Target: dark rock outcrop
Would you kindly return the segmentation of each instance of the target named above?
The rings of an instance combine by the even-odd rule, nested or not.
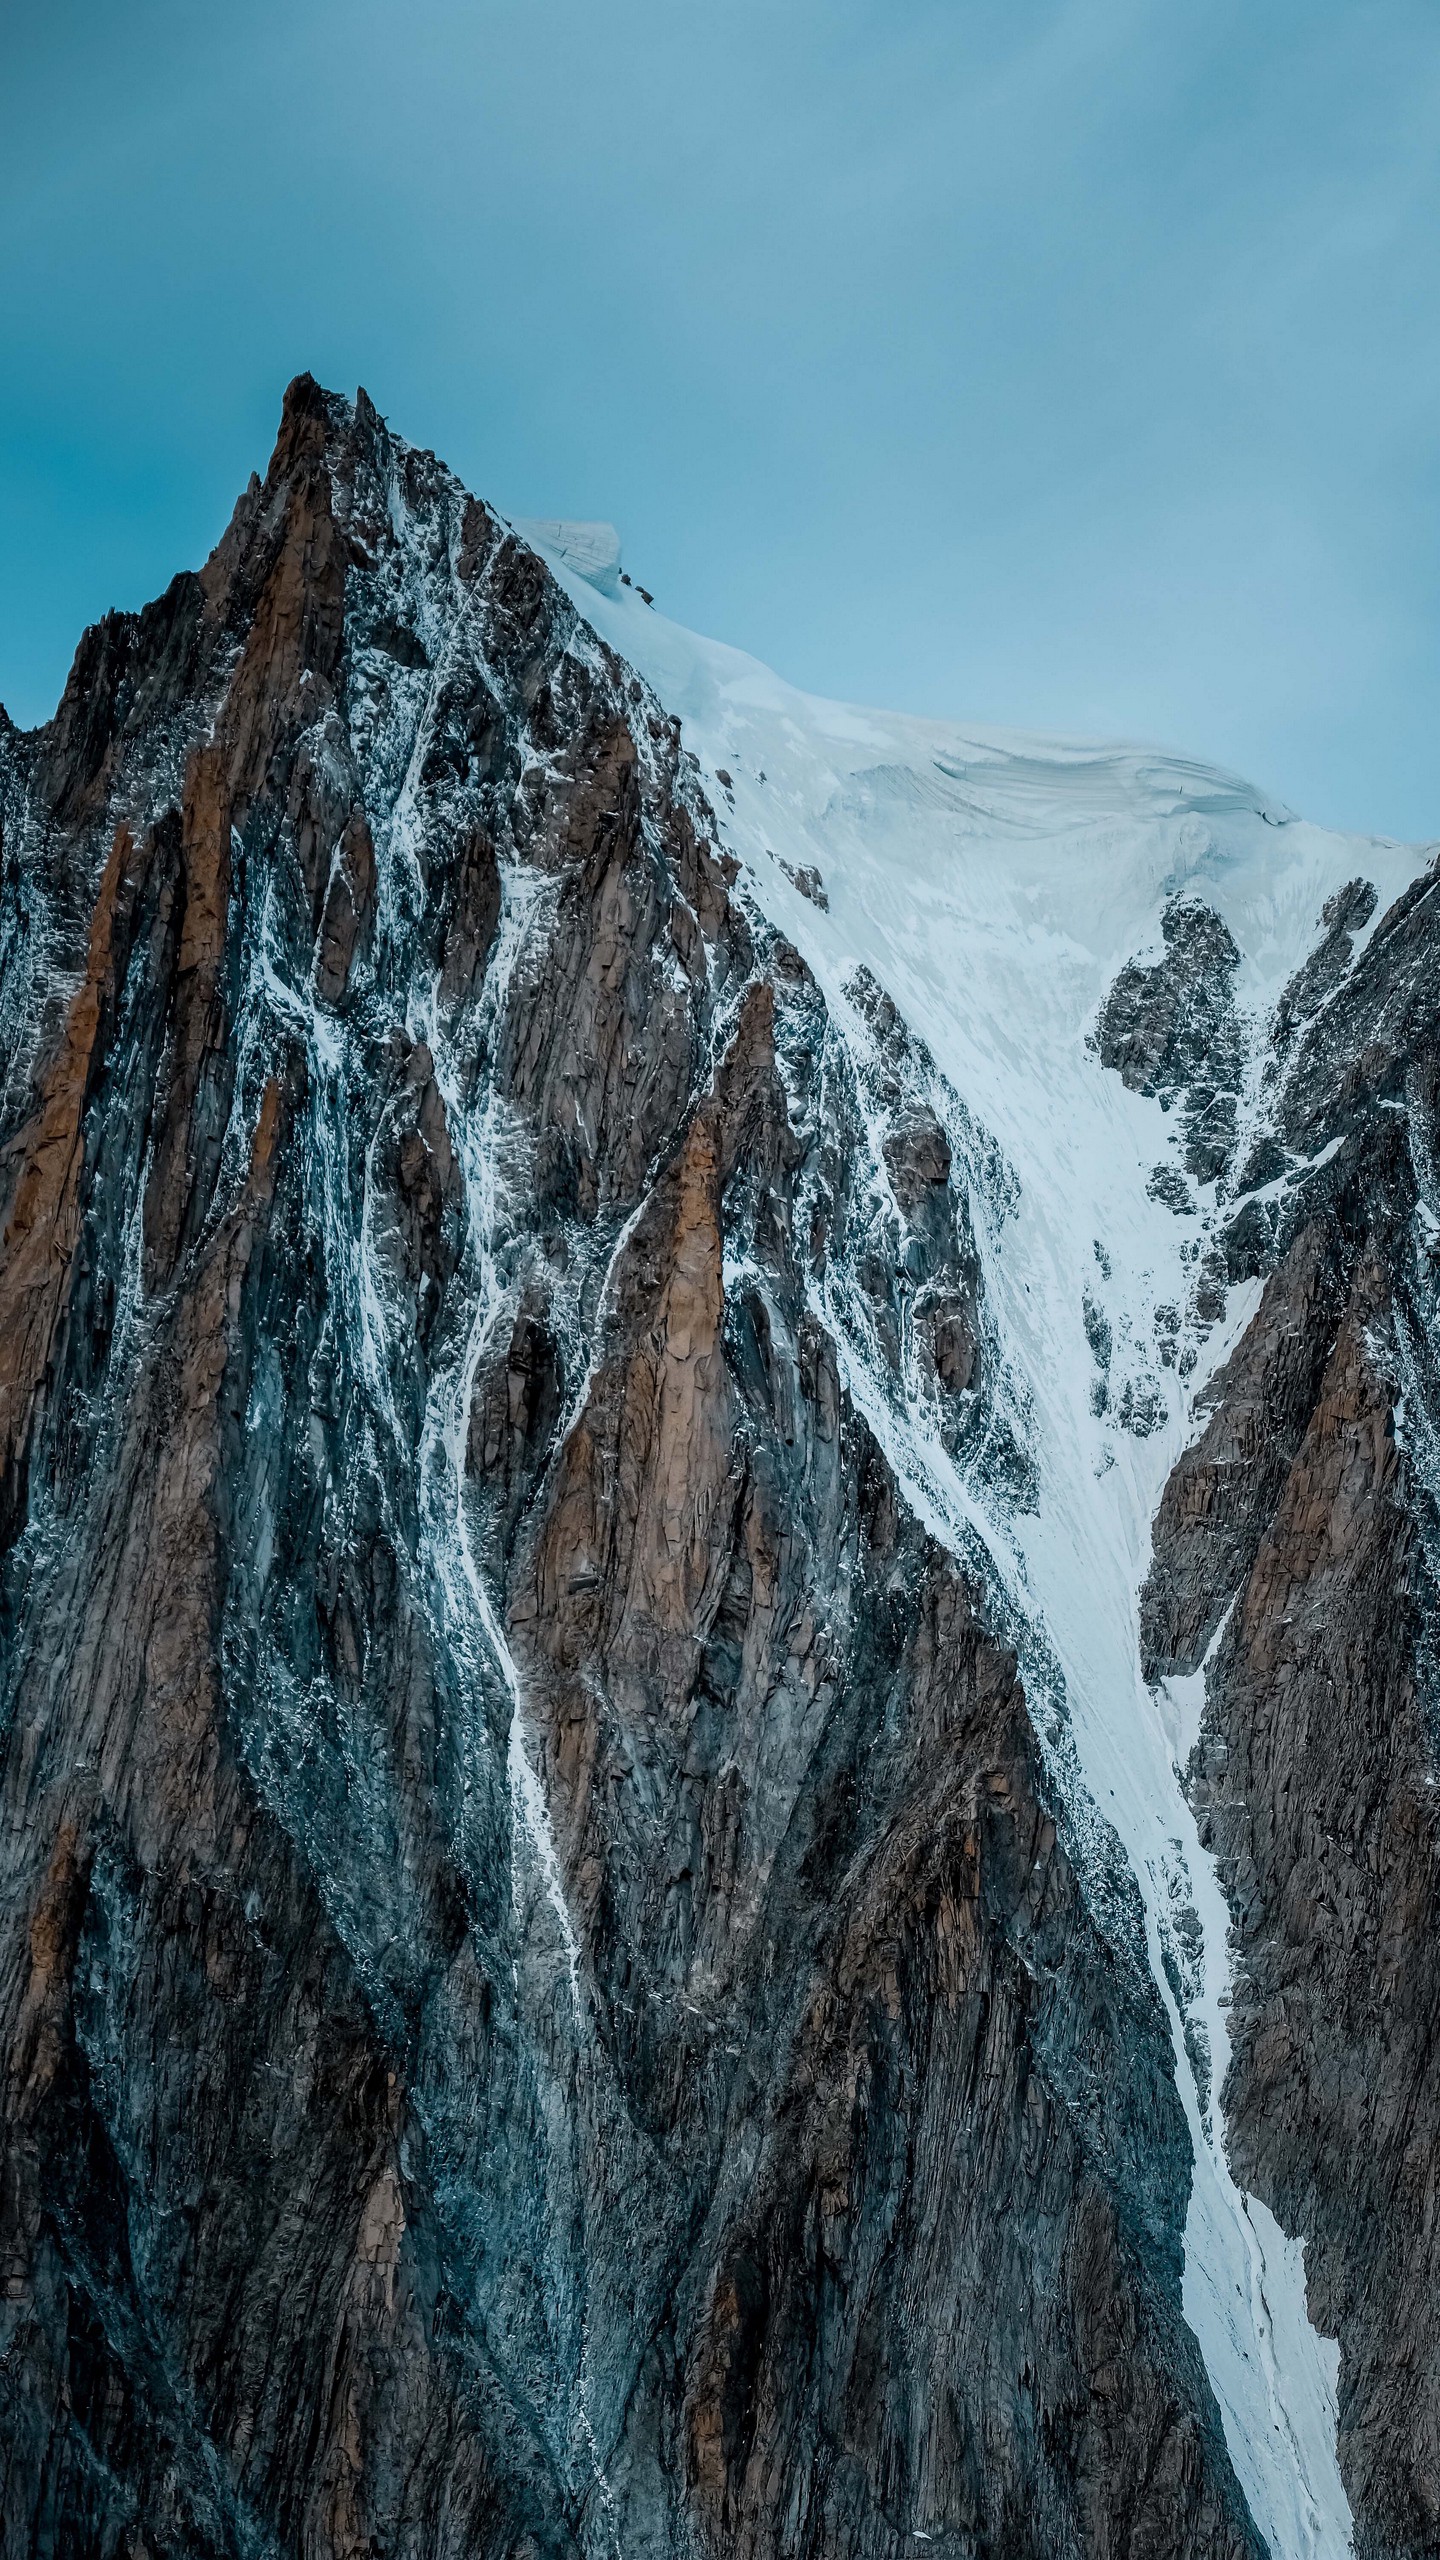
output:
[[[1227,1171],[1234,1146],[1245,1047],[1232,991],[1240,954],[1223,919],[1197,898],[1174,897],[1161,915],[1164,955],[1150,966],[1133,960],[1119,973],[1102,1007],[1096,1029],[1100,1058],[1133,1090],[1159,1099],[1164,1109],[1180,1108],[1185,1169],[1199,1182],[1214,1182]]]

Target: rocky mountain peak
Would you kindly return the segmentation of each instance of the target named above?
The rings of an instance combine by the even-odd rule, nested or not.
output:
[[[274,451],[202,570],[86,634],[53,722],[0,735],[0,2019],[6,2547],[118,2559],[586,2554],[1338,2556],[1427,2550],[1435,2519],[1429,2088],[1433,1573],[1433,880],[1414,859],[1272,825],[1226,776],[838,711],[681,632],[542,526],[515,528],[356,402],[297,378]]]

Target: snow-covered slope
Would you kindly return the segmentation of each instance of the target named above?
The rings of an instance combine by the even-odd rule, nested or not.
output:
[[[1239,1145],[1262,1116],[1263,1033],[1283,989],[1316,941],[1323,903],[1357,873],[1375,884],[1381,913],[1422,865],[1415,847],[1333,834],[1299,820],[1230,774],[1151,749],[969,730],[830,703],[800,693],[743,653],[695,638],[626,593],[597,590],[558,546],[548,555],[581,611],[678,716],[757,905],[795,941],[843,1021],[862,965],[880,981],[966,1108],[1001,1147],[1016,1184],[972,1196],[991,1306],[1000,1309],[1039,1482],[1034,1510],[1002,1516],[889,1401],[882,1378],[851,1380],[927,1522],[969,1550],[978,1525],[996,1573],[1060,1673],[1051,1747],[1082,1825],[1092,1808],[1119,1834],[1145,1901],[1151,1961],[1169,2013],[1196,2164],[1187,2231],[1185,2302],[1219,2402],[1232,2459],[1276,2560],[1332,2560],[1350,2547],[1350,2517],[1335,2454],[1337,2349],[1308,2323],[1301,2247],[1230,2176],[1218,2096],[1226,2075],[1230,1969],[1225,1904],[1180,1782],[1203,1692],[1203,1675],[1148,1689],[1141,1670],[1137,1607],[1160,1490],[1193,1429],[1198,1394],[1256,1305],[1258,1283],[1236,1285],[1218,1322],[1189,1321],[1197,1269],[1221,1211],[1213,1182],[1178,1216],[1153,1179],[1175,1141],[1160,1108],[1102,1065],[1094,1036],[1097,1011],[1125,962],[1159,949],[1161,913],[1178,892],[1200,897],[1226,921],[1242,956],[1235,992],[1251,1039]]]

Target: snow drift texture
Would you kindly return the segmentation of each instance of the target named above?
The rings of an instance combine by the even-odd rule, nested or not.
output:
[[[1435,887],[1416,851],[1325,836],[1226,776],[1154,753],[961,732],[819,704],[661,620],[623,580],[609,527],[506,526],[375,415],[296,383],[274,457],[203,572],[87,635],[51,726],[0,735],[0,1532],[3,2535],[15,2555],[846,2555],[1414,2555],[1440,2538],[1433,1599],[1440,1535]]]

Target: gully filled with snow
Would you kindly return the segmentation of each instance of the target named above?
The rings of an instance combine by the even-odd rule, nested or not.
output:
[[[869,970],[928,1048],[951,1095],[1002,1150],[1015,1184],[972,1184],[975,1232],[1039,1477],[1034,1505],[1015,1510],[965,1478],[873,1367],[829,1299],[853,1394],[928,1526],[974,1564],[978,1537],[1016,1636],[1038,1726],[1045,1732],[1079,1833],[1090,1832],[1099,1876],[1114,1826],[1143,1894],[1150,1961],[1167,2010],[1196,2164],[1186,2234],[1185,2309],[1203,2351],[1237,2473],[1276,2560],[1335,2560],[1350,2547],[1350,2516],[1335,2456],[1337,2348],[1307,2321],[1302,2249],[1229,2174],[1219,2097],[1226,2073],[1230,1967],[1225,1902],[1181,1783],[1204,1679],[1145,1685],[1137,1608],[1161,1488],[1193,1431],[1198,1394],[1256,1306],[1258,1284],[1242,1283],[1209,1326],[1182,1320],[1217,1202],[1212,1183],[1179,1215],[1154,1177],[1172,1139],[1163,1112],[1100,1062],[1096,1014],[1123,965],[1158,948],[1161,910],[1183,891],[1222,916],[1242,954],[1236,991],[1251,1042],[1241,1130],[1261,1119],[1260,1045],[1277,997],[1313,942],[1323,901],[1357,871],[1377,884],[1382,909],[1419,867],[1411,848],[1331,835],[1266,802],[1234,777],[1154,751],[957,730],[804,697],[742,653],[695,639],[623,591],[608,560],[587,579],[553,546],[550,559],[581,610],[677,713],[755,901],[803,952],[840,1024],[855,1026],[855,971]]]

